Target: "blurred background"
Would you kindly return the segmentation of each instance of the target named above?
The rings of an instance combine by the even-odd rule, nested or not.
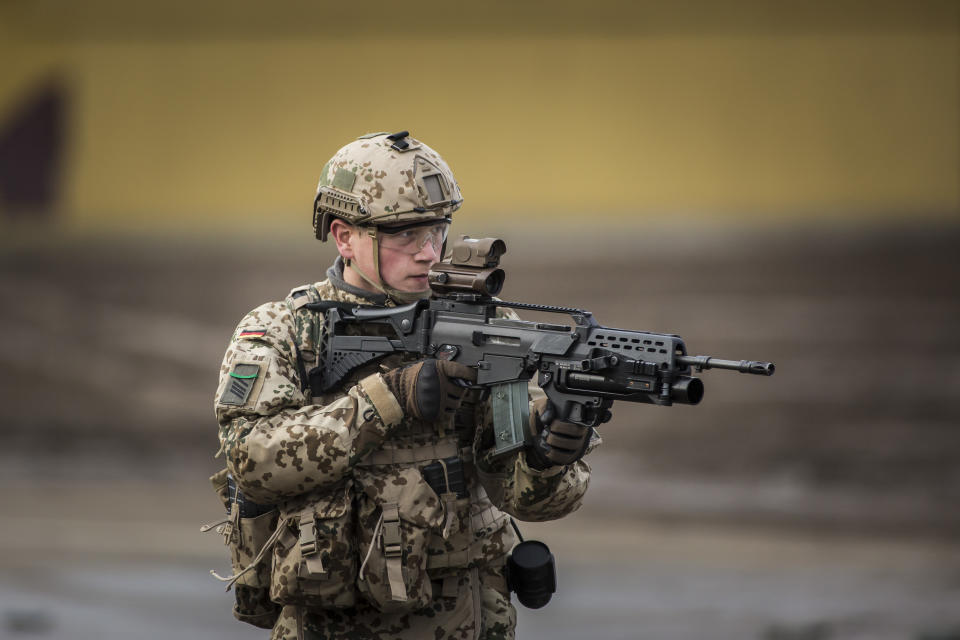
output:
[[[320,167],[341,145],[366,132],[407,130],[445,155],[466,197],[454,231],[506,239],[507,299],[589,308],[604,325],[681,334],[693,353],[775,361],[772,379],[707,371],[705,400],[697,407],[618,406],[592,459],[593,479],[584,508],[561,522],[524,526],[526,535],[548,541],[558,557],[560,590],[546,610],[519,612],[521,638],[960,639],[960,251],[960,4],[954,1],[656,2],[395,3],[253,2],[0,1],[0,362],[4,436],[0,454],[0,638],[265,638],[230,617],[231,598],[206,571],[228,567],[220,537],[198,533],[222,509],[205,479],[219,468],[212,402],[220,359],[236,322],[251,308],[321,278],[335,254],[311,238],[310,208]]]

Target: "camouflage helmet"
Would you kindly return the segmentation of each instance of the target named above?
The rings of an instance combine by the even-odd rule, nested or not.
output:
[[[403,131],[393,134],[382,133],[367,134],[341,148],[322,168],[313,210],[313,226],[316,237],[325,242],[333,217],[339,218],[354,226],[393,226],[449,218],[462,202],[460,190],[448,165],[431,147],[409,136],[409,132]]]

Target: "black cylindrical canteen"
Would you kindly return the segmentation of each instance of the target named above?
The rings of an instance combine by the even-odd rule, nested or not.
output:
[[[508,586],[516,595],[521,604],[528,608],[535,609],[545,606],[550,600],[552,595],[556,590],[556,578],[554,558],[547,545],[539,541],[527,540],[516,545],[508,560],[507,567]]]

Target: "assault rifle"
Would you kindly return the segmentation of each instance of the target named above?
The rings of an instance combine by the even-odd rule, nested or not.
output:
[[[599,325],[588,310],[496,300],[506,278],[498,263],[507,246],[498,238],[474,239],[464,236],[453,243],[450,255],[431,269],[428,278],[433,294],[431,298],[395,308],[371,307],[324,301],[306,305],[310,310],[325,313],[325,330],[319,349],[320,363],[309,375],[312,392],[316,395],[336,389],[349,374],[364,364],[397,352],[455,361],[478,368],[477,385],[490,389],[494,422],[495,458],[523,447],[528,436],[529,411],[527,385],[533,375],[554,406],[558,420],[593,427],[609,420],[614,399],[668,406],[675,403],[697,405],[705,395],[702,381],[691,375],[692,370],[724,369],[769,376],[775,371],[774,363],[688,355],[684,341],[677,335],[610,328]],[[498,307],[568,315],[574,325],[497,318]]]

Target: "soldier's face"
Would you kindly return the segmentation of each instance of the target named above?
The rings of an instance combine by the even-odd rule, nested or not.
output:
[[[417,252],[412,254],[403,250],[386,247],[379,243],[380,279],[388,286],[401,291],[410,292],[424,291],[429,288],[427,274],[432,266],[441,259],[440,252],[432,242],[425,242]],[[372,238],[364,231],[358,230],[360,232],[352,234],[350,244],[351,258],[359,269],[372,278],[376,277],[376,268],[374,263]]]
[[[431,242],[427,242],[414,254],[385,246],[381,243],[379,247],[380,256],[380,276],[387,285],[401,291],[412,292],[423,291],[429,288],[427,275],[431,267],[441,259],[438,251]],[[372,245],[371,247],[371,263],[372,261]]]

